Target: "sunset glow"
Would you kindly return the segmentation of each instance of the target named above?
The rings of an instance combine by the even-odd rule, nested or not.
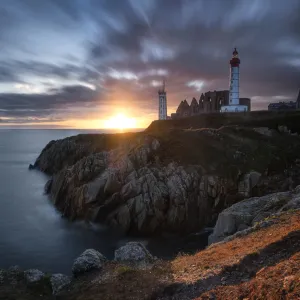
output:
[[[0,2],[0,14],[5,11],[5,22],[1,22],[0,35],[1,50],[0,79],[0,128],[37,128],[110,129],[114,131],[133,127],[143,129],[159,118],[159,103],[158,92],[164,81],[167,94],[167,116],[171,117],[183,99],[190,103],[194,97],[199,102],[202,93],[229,90],[229,63],[233,48],[237,46],[241,59],[241,81],[238,85],[241,98],[251,98],[251,110],[267,110],[269,103],[296,101],[298,95],[300,58],[299,21],[300,1],[295,0],[281,1],[251,1],[247,0],[233,1],[186,1],[182,0],[164,1],[139,0],[101,1],[76,1],[72,0],[52,1],[13,0]],[[199,18],[200,14],[205,12],[205,18]]]
[[[134,118],[130,118],[121,113],[118,114],[104,121],[104,128],[111,129],[125,129],[136,128],[136,121]]]

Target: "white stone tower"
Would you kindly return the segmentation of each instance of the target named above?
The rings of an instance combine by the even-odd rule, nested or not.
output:
[[[244,112],[248,110],[248,107],[245,105],[240,105],[239,102],[239,87],[240,61],[236,47],[233,52],[233,55],[231,60],[230,61],[230,69],[229,100],[229,105],[225,105],[221,107],[221,112]]]
[[[165,87],[165,81],[163,81],[163,85],[161,89],[160,88],[158,92],[159,98],[159,120],[166,120],[167,118],[167,103]]]

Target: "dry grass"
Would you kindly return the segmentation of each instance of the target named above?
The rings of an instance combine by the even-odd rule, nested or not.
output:
[[[276,224],[267,228],[254,232],[244,237],[238,238],[226,243],[222,243],[214,245],[203,251],[191,256],[183,256],[176,259],[172,262],[172,269],[176,280],[181,282],[192,283],[200,279],[207,273],[206,275],[216,274],[221,271],[224,267],[236,264],[243,258],[248,255],[257,253],[268,245],[281,240],[284,237],[290,233],[290,232],[300,230],[300,212],[282,215]]]
[[[259,299],[266,300],[279,300],[286,299],[295,300],[300,299],[300,253],[298,252],[290,258],[279,263],[274,266],[264,268],[257,272],[255,278],[254,278],[248,282],[243,283],[239,285],[233,285],[218,287],[211,291],[206,293],[197,299],[210,299],[214,296],[217,299],[228,299],[232,300],[236,299],[259,300]]]

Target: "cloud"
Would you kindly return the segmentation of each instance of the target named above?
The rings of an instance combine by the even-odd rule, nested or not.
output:
[[[7,66],[0,65],[0,83],[11,82],[19,82],[20,79],[18,77],[17,73],[16,73],[12,70],[11,69],[6,67]]]
[[[204,82],[200,80],[195,80],[188,82],[186,85],[189,87],[193,87],[197,90],[196,91],[200,92],[201,91],[204,84]]]
[[[15,88],[25,93],[38,93],[41,91],[38,88],[28,84],[17,84],[16,83]]]
[[[11,91],[0,94],[0,109],[6,110],[0,116],[39,117],[58,115],[61,109],[70,110],[74,106],[83,108],[89,105],[97,105],[100,111],[107,111],[110,104],[132,106],[141,114],[156,115],[157,101],[157,89],[164,78],[166,81],[169,107],[175,107],[184,98],[199,97],[202,91],[228,89],[229,61],[234,46],[238,48],[241,60],[241,97],[253,97],[253,108],[260,109],[267,107],[268,102],[276,100],[278,95],[292,100],[296,96],[300,80],[300,2],[296,0],[288,0],[284,2],[277,0],[209,0],[139,0],[110,0],[60,1],[11,0],[10,5],[0,4],[0,42],[3,47],[0,56],[0,84],[10,83],[24,94]],[[83,114],[85,109],[71,113]]]
[[[133,80],[137,80],[138,78],[139,77],[135,74],[129,71],[120,71],[113,69],[112,69],[108,72],[108,76],[112,77],[110,78],[118,79]]]
[[[0,117],[29,118],[38,118],[55,115],[62,110],[66,114],[68,114],[68,108],[72,108],[80,106],[91,106],[97,103],[100,92],[84,86],[65,86],[58,89],[50,89],[48,94],[27,93],[22,94],[4,93],[0,94]]]

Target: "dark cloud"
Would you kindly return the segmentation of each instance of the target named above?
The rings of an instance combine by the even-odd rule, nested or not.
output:
[[[51,89],[49,94],[28,94],[4,93],[0,94],[0,117],[27,117],[45,117],[57,113],[58,110],[68,108],[69,106],[74,107],[78,107],[96,103],[100,91],[95,91],[83,86],[65,86],[59,89]]]
[[[45,77],[52,77],[50,78],[56,77],[66,79],[75,78],[79,76],[83,70],[78,66],[70,64],[61,65],[46,63],[32,60],[30,61],[18,61],[2,62],[0,69],[0,82],[16,82],[19,75],[32,76],[37,76],[42,78]]]
[[[100,107],[109,103],[120,104],[125,101],[127,105],[131,104],[142,113],[144,106],[155,113],[156,105],[157,86],[164,76],[167,82],[169,107],[175,107],[180,100],[187,97],[199,96],[203,91],[228,88],[229,62],[233,47],[238,47],[241,59],[241,95],[254,98],[252,107],[259,109],[266,108],[268,101],[272,101],[279,95],[291,99],[296,95],[300,80],[300,2],[296,0],[252,0],[163,0],[90,0],[64,1],[12,0],[9,6],[0,3],[0,43],[6,41],[6,48],[9,47],[8,38],[11,32],[18,33],[16,25],[20,25],[20,18],[26,22],[26,29],[42,28],[47,33],[55,31],[54,40],[48,40],[43,36],[34,36],[36,40],[48,45],[53,54],[53,60],[45,57],[39,51],[39,42],[31,49],[35,57],[23,59],[16,57],[0,64],[0,82],[29,82],[27,77],[34,76],[40,78],[40,82],[46,82],[45,89],[52,87],[48,94],[19,94],[13,93],[0,94],[0,109],[5,109],[7,115],[13,114],[25,117],[26,111],[33,110],[41,116],[55,114],[55,109],[96,103]],[[47,84],[47,78],[57,78],[63,82],[58,86]],[[79,81],[95,85],[96,91],[75,84]],[[73,82],[73,87],[60,87],[67,84],[63,81]],[[63,53],[63,57],[58,57],[58,53]]]
[[[0,65],[0,83],[13,82],[18,82],[21,80],[18,77],[17,73],[12,70],[12,69],[2,65],[1,67]]]
[[[129,70],[135,73],[141,72],[143,69],[157,67],[169,69],[168,84],[173,88],[172,82],[177,82],[179,76],[182,80],[183,94],[189,92],[184,86],[186,81],[198,78],[205,81],[207,88],[218,89],[227,87],[228,81],[228,62],[233,47],[238,45],[242,61],[241,68],[242,92],[245,96],[286,94],[293,93],[299,84],[299,66],[288,65],[281,60],[288,60],[294,57],[292,48],[284,57],[276,48],[281,41],[298,38],[291,29],[298,30],[300,2],[290,0],[285,4],[279,1],[162,1],[146,20],[129,9],[129,16],[125,25],[126,31],[121,31],[110,28],[110,33],[104,45],[101,41],[91,49],[91,56],[105,62],[105,49],[110,49],[126,55],[124,60],[120,62],[116,56],[116,61],[108,63],[118,70]],[[150,47],[143,50],[153,53],[146,63],[141,59],[142,45],[143,41],[148,39]],[[298,44],[296,58],[300,57],[300,44]],[[168,48],[170,53],[168,58]]]

